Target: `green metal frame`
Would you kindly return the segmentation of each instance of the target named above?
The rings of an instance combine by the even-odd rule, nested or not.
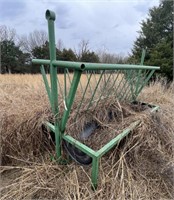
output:
[[[56,155],[58,160],[61,161],[62,151],[62,139],[70,143],[88,155],[92,157],[92,185],[94,189],[97,187],[98,174],[99,168],[99,161],[101,157],[105,154],[121,140],[131,132],[141,121],[139,120],[133,123],[121,133],[97,151],[95,151],[72,137],[70,135],[64,134],[67,123],[74,100],[79,83],[83,92],[82,100],[83,100],[86,89],[83,89],[80,80],[82,73],[87,72],[91,70],[103,70],[104,74],[105,70],[110,71],[116,70],[119,72],[123,70],[127,73],[127,77],[122,84],[122,87],[126,90],[125,94],[120,94],[120,99],[127,97],[128,99],[135,100],[138,95],[146,84],[154,72],[154,71],[159,69],[159,67],[149,66],[144,66],[143,64],[145,55],[145,51],[143,51],[140,65],[116,64],[87,63],[63,61],[56,60],[55,35],[54,26],[54,22],[56,18],[55,13],[47,9],[46,14],[46,18],[48,21],[49,45],[50,53],[50,60],[37,59],[33,59],[32,62],[36,64],[41,64],[41,71],[51,108],[54,115],[54,124],[49,123],[51,122],[46,122],[46,125],[55,133],[56,143]],[[63,116],[59,117],[59,96],[61,92],[57,78],[57,67],[64,68],[65,71],[70,69],[74,69],[73,78],[69,92],[67,97],[66,84],[64,88],[65,106]],[[45,73],[44,65],[50,65],[50,81],[51,85],[50,87]],[[147,70],[151,70],[146,79],[143,80],[143,84],[141,81],[142,72]],[[92,102],[100,80],[99,79],[92,94],[91,101],[88,106],[89,107]],[[131,79],[130,76],[131,71],[128,74],[127,71],[136,70],[138,75]],[[121,81],[113,93],[116,95],[120,86]],[[124,86],[126,83],[128,88],[130,84],[130,92],[132,97],[131,98],[129,92]],[[119,74],[118,74],[113,83],[113,88],[116,81]],[[87,86],[90,85],[90,77],[89,75]],[[153,113],[159,107],[155,107],[152,110]],[[110,91],[106,94],[106,98],[110,95]],[[66,73],[65,75],[65,85],[66,83]],[[100,74],[100,78],[102,78],[102,74]],[[98,101],[101,99],[101,94],[100,97]]]

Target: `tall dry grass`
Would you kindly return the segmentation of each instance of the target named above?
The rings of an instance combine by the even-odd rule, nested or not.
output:
[[[42,80],[40,75],[0,75],[0,124],[1,146],[1,199],[101,199],[173,199],[174,171],[174,160],[173,156],[174,140],[174,95],[173,84],[168,88],[164,81],[159,81],[151,84],[145,88],[139,98],[142,101],[155,104],[160,105],[161,109],[156,115],[149,115],[143,119],[141,124],[118,146],[101,159],[99,181],[99,185],[96,191],[91,191],[90,180],[91,167],[84,167],[72,162],[66,165],[61,165],[50,160],[50,155],[55,154],[54,150],[48,143],[47,138],[43,135],[41,127],[42,123],[51,116],[48,102]]]

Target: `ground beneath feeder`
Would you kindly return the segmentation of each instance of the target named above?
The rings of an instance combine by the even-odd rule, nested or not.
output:
[[[147,104],[135,102],[132,104],[121,104],[116,103],[108,105],[99,110],[95,110],[85,111],[81,112],[78,118],[77,123],[73,123],[73,125],[69,124],[67,132],[70,135],[74,138],[86,145],[94,150],[98,150],[118,135],[125,129],[130,126],[130,124],[138,120],[143,117],[146,117],[148,112],[150,108]]]

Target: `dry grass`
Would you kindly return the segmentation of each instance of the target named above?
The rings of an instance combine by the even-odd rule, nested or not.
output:
[[[160,105],[161,109],[156,115],[141,115],[142,122],[132,134],[105,156],[101,159],[99,183],[98,189],[94,192],[90,188],[90,176],[91,168],[79,166],[73,162],[67,165],[60,165],[50,161],[50,155],[54,154],[54,150],[47,143],[46,137],[42,133],[41,125],[43,121],[51,117],[48,102],[40,75],[0,75],[0,124],[1,146],[1,199],[99,199],[173,199],[174,171],[173,145],[174,137],[174,97],[173,84],[168,89],[165,84],[159,81],[145,88],[139,98],[142,101],[155,104]],[[134,117],[138,116],[134,113]],[[121,106],[126,109],[124,105]]]
[[[81,110],[75,122],[74,121],[74,116],[76,115],[76,111],[72,112],[71,112],[67,126],[66,133],[90,147],[94,150],[98,150],[114,138],[119,134],[125,129],[130,126],[130,124],[140,119],[142,120],[140,121],[147,121],[151,119],[151,117],[148,112],[149,110],[147,106],[143,110],[140,105],[134,105],[126,103],[119,103],[119,101],[112,97],[107,99],[101,100],[96,109],[95,104],[91,107],[87,112],[85,108]],[[91,123],[97,123],[98,127],[89,138],[90,139],[81,139],[79,133],[83,132],[86,124],[90,124]]]

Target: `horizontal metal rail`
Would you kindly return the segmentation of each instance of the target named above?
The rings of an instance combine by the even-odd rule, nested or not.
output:
[[[126,70],[136,70],[140,69],[147,70],[159,70],[160,68],[161,67],[153,66],[136,65],[128,64],[112,64],[94,63],[90,63],[82,62],[84,63],[79,62],[65,61],[60,61],[54,60],[51,62],[50,60],[42,59],[34,59],[31,61],[35,64],[43,64],[50,65],[48,64],[52,63],[54,67],[55,66],[62,67],[70,69],[82,70],[117,70],[115,69],[121,70],[119,69]]]

